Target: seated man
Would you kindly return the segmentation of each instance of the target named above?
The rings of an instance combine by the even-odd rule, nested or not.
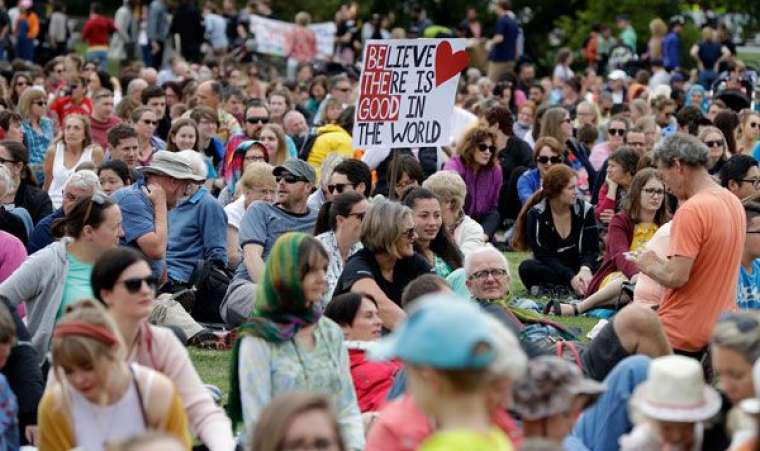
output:
[[[200,262],[213,265],[217,268],[225,268],[227,264],[227,236],[226,232],[227,217],[221,204],[211,195],[206,187],[201,184],[191,183],[188,190],[190,196],[169,212],[169,222],[171,226],[169,230],[167,253],[168,281],[161,291],[174,293],[189,287],[193,273]],[[192,160],[194,173],[199,176],[205,178],[207,173],[206,165],[199,153],[192,150],[178,152]],[[216,312],[213,318],[202,319],[219,321],[218,310],[220,299],[201,299],[206,303],[217,303],[210,311]]]
[[[760,203],[751,201],[744,201],[744,207],[747,218],[747,229],[737,287],[737,307],[741,310],[756,310],[760,309],[760,258],[760,224]]]
[[[96,173],[90,170],[80,170],[73,174],[66,182],[63,189],[63,196],[62,207],[54,211],[50,214],[40,220],[32,232],[29,238],[28,251],[30,255],[45,247],[54,241],[52,230],[52,225],[56,220],[64,217],[76,203],[80,198],[91,196],[96,192],[101,190],[99,179]]]
[[[175,207],[178,202],[185,194],[188,184],[195,182],[202,182],[205,178],[195,174],[189,159],[185,156],[165,151],[155,152],[150,166],[142,168],[143,178],[130,186],[124,188],[111,195],[122,211],[124,235],[121,239],[121,244],[134,247],[143,252],[150,261],[154,276],[163,280],[165,269],[165,259],[168,237],[167,211]]]
[[[631,304],[622,309],[598,334],[581,357],[586,374],[596,380],[603,380],[618,362],[633,354],[642,354],[654,357],[669,354],[671,350],[655,312],[649,307],[637,304]],[[506,260],[501,252],[489,245],[474,251],[465,258],[464,267],[467,278],[467,286],[474,299],[489,313],[493,315],[519,336],[519,332],[523,325],[502,303],[508,299],[511,278]],[[535,349],[528,342],[522,342],[524,349],[531,356],[537,355],[541,350]]]
[[[284,233],[294,231],[309,233],[313,232],[318,212],[310,209],[307,205],[307,200],[316,182],[316,173],[309,164],[301,160],[291,159],[276,167],[273,172],[277,183],[277,194],[275,204],[256,200],[247,210],[241,222],[239,230],[239,239],[243,252],[243,261],[239,264],[233,280],[230,284],[222,304],[220,314],[229,328],[237,327],[249,317],[256,293],[256,285],[263,272],[265,261],[276,240]]]

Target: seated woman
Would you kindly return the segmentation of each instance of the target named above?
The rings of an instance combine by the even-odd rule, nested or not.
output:
[[[727,160],[729,155],[727,144],[723,132],[718,128],[711,125],[706,127],[700,127],[699,139],[707,146],[709,151],[708,156],[708,172],[712,175],[718,175],[721,169]]]
[[[159,309],[155,302],[156,290],[156,281],[151,275],[151,270],[143,254],[131,248],[121,247],[104,252],[92,268],[91,286],[95,298],[108,308],[109,316],[115,320],[119,332],[127,344],[124,357],[127,362],[139,364],[157,371],[174,381],[189,421],[189,431],[211,450],[234,449],[234,441],[230,423],[221,407],[216,405],[209,391],[204,386],[190,358],[187,350],[170,329],[149,324],[150,313]]]
[[[100,164],[96,171],[102,188],[105,194],[109,195],[109,196],[120,189],[133,183],[133,176],[125,162],[119,160],[107,160]]]
[[[387,173],[387,182],[388,198],[392,200],[399,200],[408,189],[421,186],[423,179],[423,169],[419,161],[411,155],[399,153],[395,153],[389,165]],[[376,193],[378,193],[378,187],[376,187]]]
[[[597,307],[614,305],[620,297],[625,282],[637,279],[638,268],[635,262],[627,257],[628,252],[637,252],[653,237],[658,228],[669,220],[669,214],[664,199],[665,189],[661,179],[654,168],[644,168],[633,178],[628,196],[624,200],[622,210],[611,219],[604,261],[592,279],[586,292],[586,298],[578,304],[562,304],[556,313],[567,315],[572,314],[578,315]]]
[[[347,351],[343,345],[343,333],[335,323],[321,316],[322,309],[320,305],[326,285],[325,279],[328,257],[318,240],[303,233],[291,232],[283,235],[277,240],[268,258],[259,286],[254,308],[250,320],[241,326],[233,351],[230,379],[231,385],[228,410],[235,425],[244,420],[247,441],[259,439],[253,435],[264,408],[279,394],[296,390],[313,391],[328,395],[336,405],[341,433],[349,450],[361,450],[365,447],[362,421],[351,379]]]
[[[442,278],[446,278],[455,270],[463,266],[463,256],[443,227],[441,204],[437,196],[426,188],[416,188],[406,192],[402,203],[413,210],[415,225],[418,237],[414,244],[415,251],[425,258],[434,269],[435,273]]]
[[[481,225],[464,213],[463,207],[466,196],[466,186],[463,179],[454,171],[438,171],[429,177],[423,182],[423,186],[437,196],[441,205],[441,211],[443,226],[461,252],[466,255],[472,251],[481,247],[485,244],[485,234]]]
[[[377,302],[384,327],[392,330],[405,315],[400,306],[403,288],[419,275],[432,272],[432,268],[426,260],[414,251],[414,243],[417,237],[416,227],[411,209],[398,203],[378,198],[371,205],[363,221],[361,232],[361,241],[364,248],[349,258],[337,283],[334,293],[358,292],[370,294]]]
[[[76,448],[97,451],[104,450],[107,443],[128,439],[153,430],[166,431],[181,441],[188,450],[192,444],[187,429],[187,419],[178,393],[171,379],[155,371],[136,364],[128,364],[124,357],[124,343],[112,319],[93,301],[81,301],[71,307],[69,312],[62,317],[52,336],[52,367],[56,380],[48,385],[39,406],[38,445],[40,449],[62,451]]]
[[[521,204],[523,204],[537,191],[541,188],[543,178],[550,167],[563,162],[563,155],[564,149],[560,142],[551,136],[546,136],[538,139],[535,146],[534,157],[536,168],[530,169],[526,171],[518,178],[517,185],[518,196]]]
[[[535,193],[523,207],[515,226],[513,244],[516,249],[533,251],[533,257],[525,260],[519,265],[519,275],[525,287],[530,291],[549,289],[558,289],[570,292],[580,296],[585,293],[592,278],[597,259],[599,244],[598,230],[591,205],[578,197],[576,186],[577,177],[575,171],[564,165],[556,165],[547,171],[542,189]]]
[[[631,147],[623,146],[614,151],[607,161],[608,161],[606,180],[600,189],[598,201],[595,210],[596,219],[604,224],[608,224],[612,218],[620,209],[620,205],[627,192],[636,173],[639,161],[639,154]]]
[[[402,367],[401,362],[395,360],[387,361],[371,361],[366,358],[365,353],[382,334],[382,321],[379,315],[376,301],[370,295],[359,293],[346,293],[332,298],[325,311],[325,316],[336,322],[344,331],[345,344],[348,349],[351,367],[351,372],[361,412],[375,412],[386,403],[388,394],[393,385],[395,375]]]
[[[444,169],[456,172],[462,177],[465,182],[467,190],[464,206],[464,212],[481,224],[490,240],[501,223],[498,207],[499,196],[503,179],[501,166],[496,158],[495,136],[487,127],[480,126],[471,129],[462,137],[457,148],[457,153],[444,164]]]
[[[84,197],[77,201],[66,216],[54,223],[54,235],[63,237],[32,255],[7,279],[0,286],[0,297],[6,298],[14,308],[24,302],[27,310],[27,320],[32,337],[31,342],[42,360],[47,354],[53,328],[67,306],[80,299],[94,297],[89,279],[96,259],[106,251],[117,246],[122,233],[120,209],[111,199],[101,194]]]
[[[628,119],[620,115],[616,115],[610,119],[607,125],[607,130],[608,140],[598,144],[593,147],[590,153],[589,160],[595,170],[599,171],[602,167],[605,160],[620,147],[625,143],[624,139],[627,132],[630,127],[630,123]]]
[[[320,210],[314,233],[329,255],[329,263],[326,276],[327,280],[327,289],[324,299],[328,302],[332,298],[332,294],[342,273],[347,259],[363,248],[360,242],[362,223],[369,207],[369,204],[362,194],[354,191],[347,191],[335,196],[332,201],[325,202]]]

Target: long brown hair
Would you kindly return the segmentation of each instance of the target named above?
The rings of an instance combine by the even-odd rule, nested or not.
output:
[[[541,137],[550,136],[554,138],[564,146],[567,137],[563,136],[561,127],[565,117],[568,113],[566,109],[562,107],[552,107],[544,113],[541,120],[540,135]]]
[[[190,118],[180,118],[172,123],[167,139],[167,151],[176,152],[187,149],[179,149],[173,139],[177,134],[181,128],[189,126],[194,129],[196,138],[194,147],[191,149],[200,152],[199,147],[200,137],[196,121]],[[266,156],[266,150],[264,152]]]
[[[545,199],[553,199],[559,196],[573,178],[577,178],[577,174],[569,167],[563,164],[558,164],[549,168],[543,179],[543,186],[526,201],[519,214],[515,225],[515,229],[513,237],[513,245],[516,249],[523,250],[527,250],[527,245],[525,237],[527,215],[531,208]]]
[[[627,196],[623,199],[622,208],[635,223],[640,222],[641,206],[641,200],[642,191],[650,179],[654,178],[662,183],[662,179],[654,168],[644,168],[637,172],[632,181]],[[663,200],[655,215],[654,223],[660,226],[670,220],[670,216],[665,196],[663,196]]]
[[[335,413],[328,398],[323,395],[303,392],[289,392],[276,396],[263,411],[256,425],[250,450],[255,451],[280,451],[283,447],[286,436],[292,422],[298,415],[313,411],[320,411],[328,416],[337,441],[339,451],[346,451],[346,447],[341,437]]]

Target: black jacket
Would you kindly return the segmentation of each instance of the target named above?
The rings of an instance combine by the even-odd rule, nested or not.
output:
[[[44,217],[52,213],[53,209],[52,203],[47,193],[41,189],[31,185],[23,179],[18,188],[14,201],[15,206],[25,208],[30,214],[35,225]]]
[[[533,151],[528,143],[515,136],[511,136],[508,141],[506,147],[499,152],[498,159],[502,169],[503,183],[500,191],[499,200],[499,210],[500,216],[504,219],[516,219],[521,208],[521,203],[518,197],[517,188],[517,181],[520,175],[526,170],[534,166],[533,155]]]

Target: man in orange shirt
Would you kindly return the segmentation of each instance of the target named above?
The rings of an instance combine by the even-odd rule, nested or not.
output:
[[[736,309],[736,286],[745,238],[746,218],[740,201],[730,192],[716,183],[707,171],[708,148],[693,136],[675,133],[654,150],[659,171],[668,190],[678,198],[680,205],[672,221],[671,241],[667,259],[663,259],[650,249],[638,257],[639,270],[667,288],[657,313],[674,352],[699,358],[704,353],[714,326],[722,312]]]

